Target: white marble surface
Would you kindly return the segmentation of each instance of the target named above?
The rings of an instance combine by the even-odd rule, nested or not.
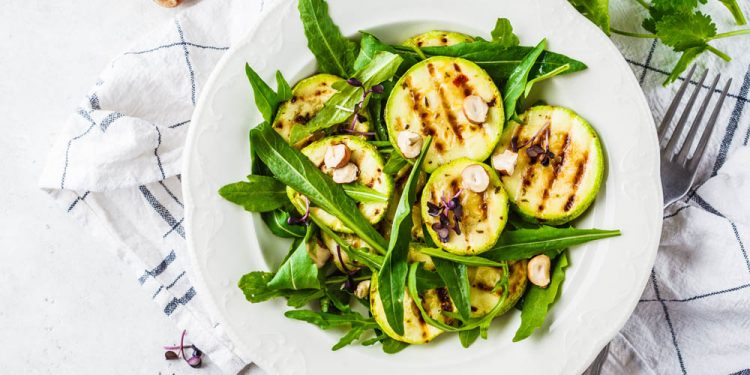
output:
[[[120,263],[105,243],[92,239],[79,225],[37,188],[37,180],[49,148],[58,130],[110,59],[149,29],[156,28],[179,11],[158,7],[150,0],[74,0],[70,1],[0,0],[0,345],[0,374],[208,374],[217,372],[210,364],[201,370],[192,370],[184,362],[164,361],[162,346],[179,340],[179,332],[138,285],[132,270]]]

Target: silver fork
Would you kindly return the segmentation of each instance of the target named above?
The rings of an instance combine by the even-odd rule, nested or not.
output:
[[[706,125],[701,129],[700,124],[703,118],[713,93],[720,79],[720,74],[715,77],[695,117],[690,126],[686,127],[693,106],[708,74],[708,69],[704,72],[686,104],[678,121],[671,133],[669,132],[671,123],[674,116],[695,71],[695,64],[679,88],[664,117],[658,128],[658,138],[660,143],[661,157],[661,177],[663,188],[664,207],[665,207],[685,196],[693,185],[697,174],[697,168],[704,153],[724,101],[732,81],[731,77],[726,83]],[[609,343],[602,350],[583,375],[599,375],[608,355]],[[700,140],[694,152],[690,152],[698,136]],[[684,140],[680,140],[687,127],[688,133]]]
[[[664,207],[665,207],[685,196],[693,185],[697,174],[697,168],[704,153],[732,81],[731,77],[726,83],[705,126],[701,128],[701,123],[714,91],[720,79],[720,74],[715,77],[702,103],[690,125],[686,126],[694,104],[708,74],[708,69],[704,72],[686,104],[678,121],[671,133],[669,132],[671,123],[688,85],[695,71],[695,64],[681,85],[667,110],[658,130],[661,152],[661,177],[663,188]],[[694,152],[690,152],[699,136],[700,139]],[[682,142],[683,134],[687,129],[687,135]]]

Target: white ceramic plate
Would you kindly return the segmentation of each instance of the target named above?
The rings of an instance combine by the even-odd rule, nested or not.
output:
[[[579,374],[625,323],[642,292],[654,261],[661,230],[662,204],[656,136],[650,110],[629,67],[609,39],[562,0],[385,0],[369,1],[329,0],[331,14],[346,35],[355,35],[358,30],[369,30],[389,42],[398,42],[417,33],[438,28],[488,37],[497,17],[509,17],[523,45],[533,45],[546,36],[549,49],[580,59],[590,67],[585,71],[553,79],[535,89],[547,102],[572,108],[593,124],[601,136],[607,153],[608,175],[596,202],[578,225],[582,227],[620,228],[624,235],[574,248],[562,293],[542,329],[520,344],[510,341],[521,319],[515,310],[494,322],[488,340],[480,340],[469,349],[462,349],[456,336],[448,333],[425,346],[413,346],[396,355],[386,355],[377,347],[350,346],[333,353],[330,349],[343,332],[323,331],[309,324],[284,318],[283,312],[288,309],[282,299],[253,305],[247,302],[235,283],[248,271],[274,269],[288,249],[288,241],[273,237],[258,217],[222,200],[216,192],[224,184],[237,181],[249,173],[248,129],[262,120],[255,109],[243,66],[247,60],[269,82],[278,68],[292,83],[314,72],[314,59],[307,46],[294,0],[276,0],[250,32],[221,61],[204,89],[192,120],[184,156],[183,178],[189,246],[197,288],[213,317],[222,323],[243,359],[253,361],[271,373],[298,374],[370,374],[459,373],[484,368],[503,373],[550,374]]]

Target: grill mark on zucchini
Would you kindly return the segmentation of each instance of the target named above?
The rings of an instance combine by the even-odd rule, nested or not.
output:
[[[436,289],[437,295],[440,302],[440,306],[443,312],[444,311],[451,312],[453,311],[452,302],[449,296],[448,291],[446,288],[442,287]]]
[[[463,143],[463,137],[461,134],[461,130],[455,116],[452,112],[450,108],[450,104],[443,87],[438,81],[435,75],[435,68],[432,63],[428,63],[427,66],[430,77],[430,79],[433,83],[434,88],[438,93],[440,98],[442,111],[445,115],[447,117],[450,128],[460,143]]]
[[[546,203],[549,198],[551,188],[552,188],[557,181],[557,179],[559,176],[559,172],[565,160],[565,157],[571,142],[569,133],[565,133],[562,137],[563,137],[563,147],[558,153],[560,156],[560,162],[555,164],[552,170],[552,174],[548,180],[543,193],[541,201],[538,207],[538,211],[540,212],[544,210]],[[550,143],[550,140],[546,141]]]
[[[564,209],[567,213],[573,206],[580,183],[583,177],[588,159],[588,153],[585,153],[582,158],[578,163],[576,171],[573,182],[572,191],[565,204]]]

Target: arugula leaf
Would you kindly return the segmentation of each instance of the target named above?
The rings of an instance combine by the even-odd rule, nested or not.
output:
[[[492,41],[505,48],[517,46],[519,45],[519,39],[516,34],[513,33],[513,29],[511,24],[509,20],[505,18],[498,18],[495,26],[491,33]]]
[[[278,96],[258,74],[251,68],[249,64],[245,64],[245,69],[247,77],[251,85],[256,106],[261,113],[264,120],[268,122],[272,122],[279,104],[280,100]],[[277,76],[279,76],[280,72],[277,72]]]
[[[609,0],[568,0],[578,11],[601,29],[605,34],[610,35],[610,20],[608,7],[609,3]]]
[[[428,57],[439,56],[461,57],[474,62],[481,67],[497,82],[503,82],[507,80],[513,70],[532,49],[532,47],[518,46],[506,48],[495,42],[482,40],[476,40],[472,42],[466,42],[448,46],[424,47],[420,50]],[[385,51],[399,54],[404,60],[399,69],[397,74],[401,74],[420,61],[419,57],[411,48],[402,46],[394,46],[383,43],[370,34],[363,35],[361,50],[358,59],[365,62],[379,51]],[[586,69],[586,65],[579,61],[563,55],[548,51],[544,51],[534,65],[530,74],[532,78],[546,73],[566,64],[570,64],[570,69],[564,73],[568,74]]]
[[[448,261],[438,258],[434,258],[433,262],[440,277],[446,284],[450,296],[458,311],[462,320],[467,321],[470,316],[470,286],[468,277],[468,273],[466,265]]]
[[[673,82],[679,78],[680,74],[684,72],[695,58],[696,58],[706,50],[708,46],[704,45],[687,49],[682,53],[680,57],[669,76],[664,80],[663,85],[665,86]]]
[[[286,291],[287,305],[291,307],[299,308],[311,302],[311,301],[319,299],[325,296],[325,291],[322,289],[304,289],[306,290],[292,291]]]
[[[518,342],[528,337],[538,328],[542,326],[550,307],[557,297],[565,277],[565,269],[568,265],[567,252],[562,252],[555,263],[554,269],[551,276],[550,283],[546,288],[541,288],[535,285],[531,285],[524,298],[524,302],[521,317],[521,324],[513,338],[513,342]]]
[[[528,97],[530,91],[534,84],[541,81],[551,78],[558,75],[562,74],[570,68],[570,64],[565,64],[553,70],[542,75],[540,75],[530,80],[526,83],[525,88],[523,94],[524,97]]]
[[[409,161],[402,157],[400,153],[394,150],[390,154],[390,156],[384,167],[384,173],[389,174],[395,174],[409,164]]]
[[[226,185],[219,189],[219,194],[225,199],[231,202],[242,206],[245,210],[253,212],[263,212],[272,211],[287,204],[288,200],[285,190],[285,185],[272,177],[253,175],[249,175],[247,181],[242,181]]]
[[[389,197],[373,189],[361,184],[343,184],[342,186],[347,195],[351,198],[358,202],[366,203],[370,203],[387,202]]]
[[[389,137],[386,124],[383,118],[383,101],[387,99],[384,98],[369,100],[369,109],[371,122],[375,130],[376,139],[379,141],[388,141]]]
[[[462,331],[459,332],[459,338],[461,343],[464,348],[468,348],[476,341],[479,336],[480,332],[480,328],[474,328],[474,329]]]
[[[519,65],[515,68],[506,82],[503,92],[503,98],[505,113],[505,120],[507,121],[516,114],[516,108],[517,102],[523,93],[526,86],[529,75],[536,61],[546,47],[546,39],[543,39],[535,48],[526,55]]]
[[[394,354],[399,352],[403,350],[411,344],[406,343],[387,337],[382,340],[382,348],[385,353],[390,354]]]
[[[371,253],[365,249],[360,249],[352,247],[351,245],[347,243],[335,232],[328,227],[315,217],[311,216],[311,218],[318,226],[325,233],[335,241],[342,251],[343,249],[352,260],[362,263],[375,272],[379,270],[383,262],[383,257],[379,255]]]
[[[356,72],[353,77],[362,82],[363,88],[345,84],[336,88],[339,90],[326,101],[323,108],[304,126],[294,126],[290,135],[290,143],[294,144],[315,132],[344,122],[353,114],[355,105],[363,99],[363,90],[369,90],[372,86],[391,79],[401,63],[402,59],[399,55],[386,52],[378,52],[366,66]]]
[[[336,327],[348,325],[361,325],[368,326],[376,329],[377,325],[373,318],[366,318],[359,313],[354,311],[337,313],[329,313],[303,309],[301,310],[291,310],[284,313],[287,318],[304,321],[317,326],[325,330]]]
[[[688,14],[674,14],[663,17],[656,25],[656,33],[663,43],[671,47],[676,51],[684,51],[687,49],[704,45],[712,37],[716,35],[716,26],[712,21],[710,17],[699,12]]]
[[[299,225],[291,225],[287,223],[290,216],[289,212],[283,209],[277,209],[272,211],[262,213],[261,217],[270,231],[276,236],[284,238],[301,238],[305,236],[306,232],[306,228]]]
[[[360,70],[369,64],[378,52],[386,52],[396,54],[398,53],[404,60],[397,70],[397,75],[402,75],[410,67],[420,61],[420,59],[414,51],[409,48],[404,48],[411,53],[402,55],[400,50],[399,52],[396,47],[381,42],[378,38],[371,34],[366,32],[361,32],[360,50],[354,65],[354,70]]]
[[[316,231],[314,225],[308,225],[306,234],[304,238],[290,256],[280,267],[274,276],[267,284],[269,288],[298,290],[305,289],[315,289],[320,288],[320,283],[318,277],[318,270],[316,265],[308,254],[308,247],[311,240]]]
[[[600,239],[617,236],[622,233],[618,230],[580,229],[571,227],[565,228],[559,228],[548,226],[541,226],[537,229],[520,229],[504,231],[494,247],[480,256],[495,261],[517,260],[530,258],[536,255],[551,251],[555,252],[568,247]]]
[[[746,25],[747,23],[743,12],[736,0],[719,0],[730,12],[735,20],[737,25]]]
[[[419,267],[416,272],[416,281],[417,289],[420,293],[428,290],[442,287],[446,287],[446,284],[437,272],[429,271],[423,267]]]
[[[343,36],[340,30],[331,18],[328,12],[328,5],[325,0],[299,0],[298,7],[305,34],[308,41],[308,47],[315,56],[320,70],[325,73],[329,73],[343,77],[348,77],[352,70],[358,47],[356,43]]]
[[[418,251],[430,256],[434,259],[443,259],[454,262],[470,266],[477,266],[498,267],[502,266],[502,263],[497,262],[478,256],[465,256],[453,254],[437,248],[427,247],[420,247]]]
[[[356,340],[360,338],[360,337],[366,330],[371,329],[371,327],[359,326],[353,326],[332,348],[332,350],[335,351],[349,345]]]
[[[404,334],[403,311],[403,296],[408,267],[406,261],[408,256],[409,246],[411,239],[411,230],[413,223],[411,210],[416,198],[416,186],[423,161],[433,138],[428,137],[425,141],[420,154],[404,186],[404,190],[399,200],[393,220],[390,239],[383,264],[377,276],[379,291],[388,323],[395,332],[400,335]]]
[[[289,84],[283,76],[281,72],[277,70],[276,74],[277,90],[277,97],[280,103],[282,102],[290,100],[292,96],[292,90]]]
[[[262,302],[277,297],[288,297],[288,306],[296,307],[300,307],[315,299],[321,298],[324,294],[322,290],[309,289],[296,291],[294,290],[281,290],[268,287],[268,282],[273,278],[274,274],[269,272],[256,271],[246,274],[239,280],[238,285],[249,302],[254,303]]]
[[[353,200],[347,196],[342,187],[321,171],[304,155],[290,146],[280,135],[267,124],[263,124],[251,130],[251,138],[256,148],[256,153],[274,174],[278,180],[307,197],[311,202],[340,220],[350,229],[378,252],[385,253],[386,249],[386,241],[382,236],[368,221],[360,212]]]

